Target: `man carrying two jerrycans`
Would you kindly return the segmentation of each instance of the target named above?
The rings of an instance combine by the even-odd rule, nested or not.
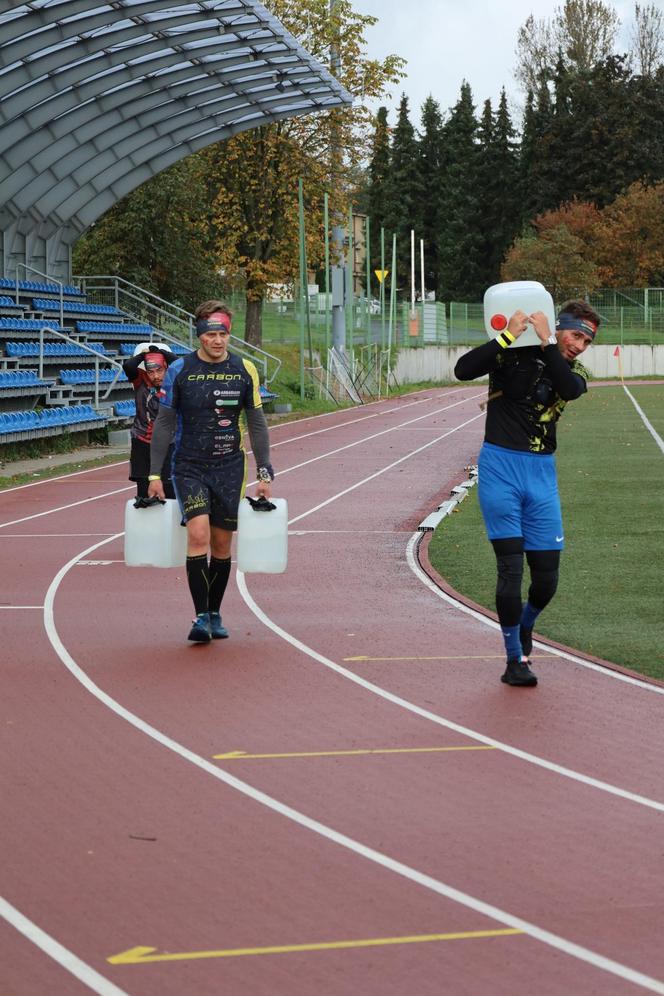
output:
[[[172,477],[174,488],[187,529],[187,578],[196,616],[187,639],[197,643],[226,638],[229,634],[222,621],[220,610],[230,573],[232,536],[237,527],[239,503],[244,493],[247,470],[247,458],[239,416],[244,411],[257,468],[257,496],[269,500],[274,473],[270,461],[268,428],[260,397],[258,372],[251,362],[227,352],[233,314],[222,301],[203,302],[195,311],[199,348],[170,364],[163,385],[163,391],[152,437],[149,496],[164,500],[164,489],[160,474],[166,452],[175,431]]]
[[[578,359],[594,340],[601,318],[581,299],[564,303],[553,324],[553,301],[541,285],[528,281],[530,290],[539,288],[545,297],[543,310],[516,308],[508,319],[509,288],[520,289],[517,283],[494,286],[485,295],[485,318],[489,334],[500,334],[459,358],[454,373],[462,382],[489,375],[485,436],[478,462],[478,496],[487,534],[493,546],[497,563],[496,607],[506,650],[507,664],[501,680],[511,686],[533,687],[538,681],[530,666],[534,622],[555,594],[564,538],[555,462],[556,424],[566,405],[586,392],[588,374]],[[521,596],[524,551],[530,571],[530,584],[525,607]],[[502,294],[503,309],[486,305],[492,291]]]

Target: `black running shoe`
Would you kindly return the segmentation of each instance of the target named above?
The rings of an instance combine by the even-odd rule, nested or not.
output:
[[[532,687],[537,685],[538,680],[535,674],[530,670],[529,661],[524,661],[516,659],[507,660],[506,670],[501,677],[502,682],[513,686],[528,687]]]
[[[532,652],[533,638],[532,640],[533,627],[528,628],[522,625],[520,627],[520,639],[523,655],[529,658]]]
[[[229,634],[225,626],[223,625],[221,616],[219,612],[209,611],[210,629],[212,639],[223,639],[228,638]]]
[[[194,621],[188,636],[188,640],[200,643],[206,643],[211,641],[212,637],[210,623],[210,617],[208,612],[199,613]]]

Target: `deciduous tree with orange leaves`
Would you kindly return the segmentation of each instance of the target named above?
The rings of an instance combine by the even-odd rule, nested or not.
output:
[[[310,266],[319,266],[324,256],[323,194],[329,191],[331,214],[346,218],[351,181],[358,163],[367,157],[373,117],[361,103],[352,107],[285,120],[246,132],[197,154],[210,190],[210,238],[221,269],[243,275],[246,294],[245,340],[259,346],[262,341],[262,310],[268,283],[294,280],[298,269],[298,177],[303,177],[307,231],[307,253]],[[402,59],[390,55],[382,61],[365,57],[364,31],[377,19],[355,12],[349,0],[337,0],[331,15],[328,0],[267,0],[266,5],[318,61],[328,62],[331,44],[335,43],[339,54],[337,76],[346,89],[356,97],[380,97],[386,87],[401,77]]]

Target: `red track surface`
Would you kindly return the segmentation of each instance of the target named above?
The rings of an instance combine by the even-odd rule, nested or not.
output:
[[[247,575],[245,592],[232,583],[223,608],[232,639],[199,647],[186,643],[190,608],[183,572],[124,568],[121,535],[125,500],[132,494],[123,464],[0,493],[2,669],[2,894],[6,902],[0,934],[0,990],[4,996],[93,992],[157,996],[213,993],[228,996],[331,996],[615,994],[664,990],[661,852],[664,788],[661,747],[662,689],[540,652],[540,686],[534,690],[509,689],[498,681],[503,661],[498,633],[432,592],[408,557],[416,527],[476,460],[482,429],[477,388],[432,391],[273,429],[273,458],[292,521],[288,571],[282,576]],[[133,960],[108,960],[137,947],[147,949]],[[213,758],[228,753],[302,756]]]

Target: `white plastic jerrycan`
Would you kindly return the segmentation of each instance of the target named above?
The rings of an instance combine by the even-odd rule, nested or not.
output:
[[[288,508],[286,499],[274,498],[269,501],[275,507],[268,511],[254,509],[250,501],[246,498],[241,501],[238,511],[237,538],[237,569],[243,572],[280,573],[285,571],[287,563],[288,525]]]
[[[542,311],[547,316],[551,333],[555,333],[555,309],[552,296],[539,281],[513,281],[491,285],[484,294],[484,318],[486,331],[490,338],[495,338],[505,329],[512,314],[519,308],[529,315],[537,311]],[[509,348],[516,348],[541,344],[540,340],[532,326],[529,326]]]
[[[134,509],[134,498],[126,503],[125,519],[124,561],[127,566],[134,567],[144,566],[159,567],[184,567],[187,553],[187,529],[181,526],[181,514],[178,502],[172,499],[146,508]]]

